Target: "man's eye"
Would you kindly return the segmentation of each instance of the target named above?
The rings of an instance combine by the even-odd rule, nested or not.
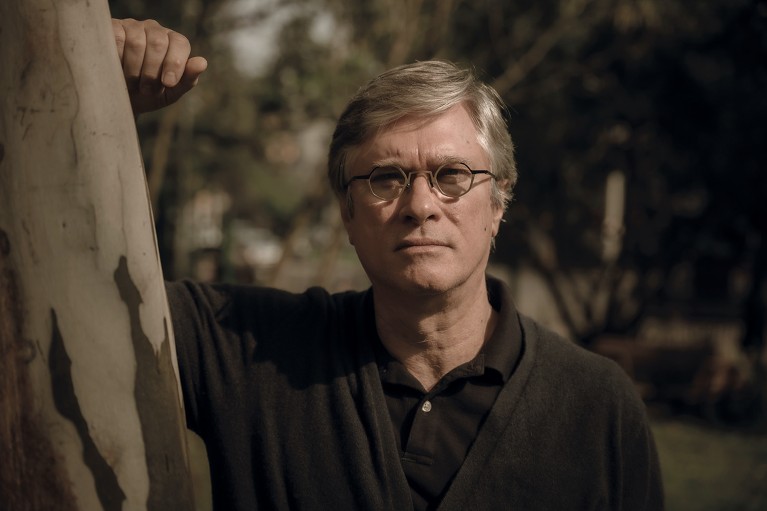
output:
[[[471,177],[470,172],[464,169],[458,168],[443,167],[438,174],[438,179],[440,183],[447,184],[459,184],[464,182]]]
[[[403,182],[404,180],[402,173],[397,169],[392,169],[378,168],[370,177],[370,181],[375,184],[393,184]]]

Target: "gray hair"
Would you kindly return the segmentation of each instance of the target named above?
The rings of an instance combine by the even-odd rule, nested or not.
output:
[[[471,70],[458,68],[455,64],[443,61],[424,61],[394,68],[381,74],[359,90],[349,103],[339,119],[331,141],[328,159],[328,176],[332,189],[341,199],[346,191],[345,162],[350,150],[362,144],[379,130],[384,129],[407,115],[426,118],[439,116],[454,106],[464,104],[478,133],[478,141],[487,153],[490,160],[490,170],[498,179],[493,180],[492,199],[495,206],[505,208],[512,196],[512,191],[517,179],[517,172],[513,145],[504,116],[506,108],[501,98],[493,88],[480,81]]]

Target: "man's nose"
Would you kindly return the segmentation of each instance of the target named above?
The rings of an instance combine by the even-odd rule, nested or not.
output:
[[[410,175],[409,186],[405,189],[400,197],[401,205],[401,216],[414,221],[419,224],[437,215],[439,211],[436,194],[438,193],[433,187],[430,174],[426,172],[415,172]]]
[[[426,185],[429,189],[433,188],[434,183],[433,182],[432,174],[429,172],[422,171],[424,172],[410,172],[409,177],[408,189],[413,189],[416,185],[418,177],[423,177]]]

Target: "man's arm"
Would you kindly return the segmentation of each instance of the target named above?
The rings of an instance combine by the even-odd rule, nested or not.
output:
[[[125,76],[134,115],[156,110],[172,104],[196,85],[199,77],[207,68],[207,62],[205,58],[197,56],[190,58],[191,45],[185,36],[162,26],[154,20],[139,21],[131,19],[117,20],[113,18],[112,23],[118,52]]]

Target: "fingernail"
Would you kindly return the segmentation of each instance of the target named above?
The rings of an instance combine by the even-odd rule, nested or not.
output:
[[[163,78],[162,82],[166,85],[175,85],[177,81],[177,78],[175,73],[169,71],[169,72],[164,73]]]

